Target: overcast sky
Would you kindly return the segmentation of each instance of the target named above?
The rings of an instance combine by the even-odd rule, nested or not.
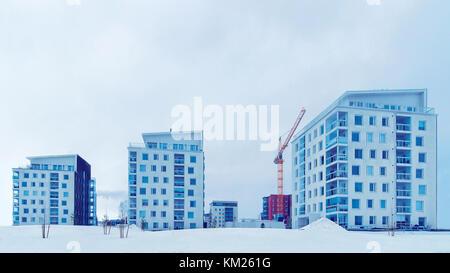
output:
[[[280,105],[280,133],[288,131],[301,107],[308,109],[303,126],[347,90],[395,88],[429,88],[429,106],[435,107],[439,115],[438,225],[450,228],[450,186],[449,180],[450,145],[447,140],[450,134],[450,49],[450,1],[436,0],[355,0],[254,1],[87,0],[3,0],[0,6],[0,216],[0,225],[10,225],[12,221],[12,168],[28,164],[26,156],[38,155],[78,153],[91,164],[93,176],[97,178],[99,197],[98,212],[100,219],[106,212],[112,217],[117,217],[119,202],[127,198],[127,146],[129,142],[140,142],[142,132],[168,131],[174,120],[170,114],[176,104],[193,105],[193,96],[201,96],[204,104]],[[272,163],[275,152],[260,152],[260,142],[242,141],[205,142],[206,188],[206,204],[214,199],[235,200],[239,202],[239,216],[256,218],[261,211],[263,196],[276,192],[276,166]],[[285,179],[287,192],[291,190],[290,153],[288,147]]]

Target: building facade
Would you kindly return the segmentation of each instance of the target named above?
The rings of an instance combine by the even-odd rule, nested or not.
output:
[[[90,187],[91,177],[91,166],[82,158],[78,155],[59,155],[57,156],[39,156],[26,158],[31,162],[29,166],[22,168],[13,168],[13,225],[59,224],[64,225],[89,225],[93,222],[90,221],[91,212],[96,210],[95,204],[90,201],[92,191]]]
[[[96,179],[94,178],[92,178],[90,182],[89,191],[89,225],[96,225],[98,224],[97,213],[97,202],[96,183]]]
[[[238,220],[238,202],[234,201],[212,201],[210,204],[210,213],[209,217],[210,222],[209,227],[214,228],[221,228],[225,227],[226,223],[236,223]]]
[[[325,217],[349,229],[374,228],[409,228],[417,226],[433,229],[437,228],[437,116],[433,110],[427,106],[427,89],[410,90],[348,91],[307,125],[292,140],[293,164],[293,226],[298,229],[321,217]]]
[[[291,219],[292,195],[283,195],[281,199],[282,205],[279,205],[279,200],[278,195],[271,195],[263,198],[263,210],[261,214],[261,220],[267,220],[272,221],[283,222],[287,228],[291,228]],[[282,211],[279,211],[281,207]]]
[[[158,230],[191,229],[203,227],[204,202],[204,165],[203,132],[164,132],[162,133],[147,133],[142,135],[144,143],[132,144],[128,147],[129,200],[128,204],[129,208],[128,217],[130,223],[140,225],[144,223],[145,228],[154,231]]]

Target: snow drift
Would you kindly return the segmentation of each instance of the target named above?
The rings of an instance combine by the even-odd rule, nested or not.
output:
[[[320,218],[319,220],[315,221],[308,225],[302,228],[301,230],[311,231],[318,232],[347,232],[346,230],[337,224],[330,220],[326,218]]]

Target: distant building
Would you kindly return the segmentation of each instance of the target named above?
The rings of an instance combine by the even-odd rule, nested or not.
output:
[[[286,227],[284,223],[283,222],[267,220],[253,219],[242,219],[236,222],[227,222],[225,225],[226,228],[268,228],[285,229]]]
[[[188,229],[203,228],[204,204],[204,169],[203,132],[176,132],[146,133],[142,135],[143,143],[131,144],[128,148],[128,182],[129,210],[128,215],[129,223],[140,226],[143,222],[146,229],[154,231],[161,230]]]
[[[210,228],[218,228],[225,227],[225,223],[230,223],[237,222],[238,218],[238,202],[234,201],[212,201],[210,204]]]
[[[285,224],[287,228],[291,228],[291,205],[292,195],[283,195],[281,199],[282,205],[280,207],[279,202],[279,196],[275,194],[263,198],[263,210],[261,214],[261,220],[265,220],[281,222]]]
[[[293,204],[293,228],[300,228],[321,217],[325,217],[348,229],[389,228],[401,228],[422,227],[437,228],[437,115],[433,109],[427,106],[427,89],[408,89],[406,90],[385,90],[349,91],[345,93],[309,123],[294,137],[291,145],[293,158],[292,170],[294,199]]]
[[[24,168],[13,168],[13,225],[33,225],[45,223],[55,225],[93,225],[92,219],[95,215],[90,213],[96,212],[96,207],[95,198],[92,201],[91,196],[95,197],[95,188],[91,188],[91,166],[82,158],[78,155],[58,155],[54,156],[36,156],[26,158],[30,161],[30,165]]]
[[[204,216],[204,222],[203,227],[206,228],[210,228],[211,222],[211,213],[205,213]]]

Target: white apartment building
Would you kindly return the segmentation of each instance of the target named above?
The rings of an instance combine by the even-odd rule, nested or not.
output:
[[[95,181],[91,180],[91,166],[82,158],[78,155],[56,155],[54,156],[43,156],[27,157],[31,165],[21,168],[13,168],[13,225],[57,224],[66,225],[93,225],[96,216],[95,187]]]
[[[326,217],[349,229],[395,228],[437,228],[437,115],[427,104],[427,89],[411,90],[348,91],[295,135],[292,142],[293,164],[293,182],[292,219],[294,228],[300,228],[321,217]]]
[[[237,223],[238,219],[238,202],[234,201],[212,201],[210,204],[210,222],[209,227],[214,228],[221,228],[225,227],[227,223],[229,224],[233,224]]]
[[[203,132],[196,132],[178,132],[146,133],[142,135],[143,143],[132,144],[128,147],[129,177],[129,211],[128,215],[130,223],[140,225],[144,223],[146,229],[154,231],[158,230],[191,229],[203,227],[204,202],[204,164],[203,141]]]

